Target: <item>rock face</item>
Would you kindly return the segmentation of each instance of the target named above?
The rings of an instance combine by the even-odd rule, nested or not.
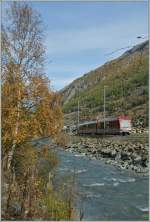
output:
[[[65,148],[72,151],[70,152],[76,152],[83,153],[91,158],[95,158],[100,160],[104,160],[107,164],[117,165],[116,166],[122,169],[129,169],[134,171],[138,173],[142,173],[144,174],[148,173],[148,145],[147,143],[143,144],[138,142],[136,143],[129,142],[115,141],[110,141],[107,139],[102,139],[98,141],[91,139],[87,138],[89,139],[83,137],[80,142],[77,142],[73,143],[68,147]]]

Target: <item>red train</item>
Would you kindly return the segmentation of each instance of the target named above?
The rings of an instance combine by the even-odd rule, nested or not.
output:
[[[86,134],[91,134],[108,135],[129,135],[131,131],[131,119],[127,116],[118,116],[120,117],[109,118],[105,118],[105,122],[104,124],[104,119],[99,119],[95,121],[86,122],[81,124],[79,124],[78,129],[78,133],[79,135]]]

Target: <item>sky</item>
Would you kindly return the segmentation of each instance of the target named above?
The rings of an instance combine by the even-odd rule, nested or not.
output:
[[[148,1],[142,2],[123,2],[125,1],[117,2],[44,2],[40,2],[31,2],[30,5],[41,14],[45,30],[45,37],[44,42],[46,49],[46,60],[47,60],[45,72],[51,81],[52,86],[54,90],[59,90],[61,89],[70,83],[75,79],[92,70],[104,64],[104,63],[117,57],[127,50],[122,50],[108,56],[108,54],[117,49],[135,45],[147,39],[148,33]],[[137,39],[137,36],[141,36],[146,37],[143,39]]]

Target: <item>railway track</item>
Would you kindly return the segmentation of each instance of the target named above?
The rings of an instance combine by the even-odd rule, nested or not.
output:
[[[81,138],[83,137],[99,139],[117,140],[118,141],[126,141],[137,142],[148,143],[149,139],[149,135],[147,134],[132,134],[124,136],[118,135],[84,135],[80,136]]]

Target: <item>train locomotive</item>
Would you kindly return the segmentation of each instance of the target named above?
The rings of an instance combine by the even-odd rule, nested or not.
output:
[[[129,135],[131,131],[131,119],[127,116],[120,116],[116,117],[112,117],[103,119],[98,119],[94,121],[85,122],[83,123],[78,125],[77,133],[80,135],[88,134],[107,135]]]

